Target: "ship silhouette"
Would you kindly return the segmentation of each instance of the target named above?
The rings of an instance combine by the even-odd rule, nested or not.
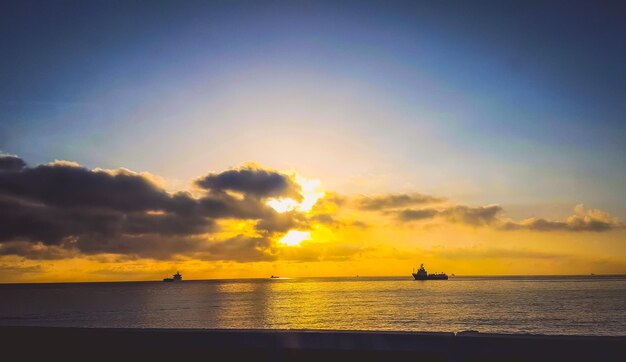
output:
[[[416,281],[417,280],[448,280],[448,276],[444,273],[440,273],[428,274],[426,270],[425,269],[423,264],[421,264],[420,267],[417,272],[413,272],[412,274]]]
[[[177,273],[172,276],[174,277],[170,278],[164,278],[163,281],[166,282],[178,282],[182,281],[182,276],[177,270]]]

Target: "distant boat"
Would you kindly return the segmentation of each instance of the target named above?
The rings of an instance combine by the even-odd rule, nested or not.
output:
[[[271,278],[272,279],[276,279],[281,278],[279,276],[271,275],[270,279]]]
[[[444,273],[440,273],[428,274],[425,269],[423,264],[421,264],[420,267],[417,272],[412,273],[413,277],[417,280],[448,280],[448,276]]]
[[[182,275],[178,272],[175,274],[174,274],[172,278],[164,278],[163,281],[166,282],[178,282],[182,281]]]

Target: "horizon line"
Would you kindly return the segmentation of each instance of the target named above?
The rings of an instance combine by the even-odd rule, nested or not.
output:
[[[352,276],[301,276],[272,278],[268,277],[229,278],[188,279],[183,281],[188,282],[211,281],[224,281],[247,280],[282,280],[305,279],[323,279],[342,278],[346,279],[367,278],[405,278],[410,281],[414,280],[404,275],[354,275]],[[591,274],[502,274],[480,275],[451,275],[452,278],[490,277],[506,278],[523,277],[626,277],[626,273],[616,274],[598,274],[595,273]],[[163,282],[163,279],[146,279],[144,280],[129,280],[87,281],[60,281],[26,282],[0,282],[1,285],[36,284],[65,284],[110,283],[124,283]]]

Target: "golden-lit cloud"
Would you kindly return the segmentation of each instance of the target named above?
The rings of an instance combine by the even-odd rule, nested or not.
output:
[[[324,197],[324,193],[320,188],[321,182],[318,180],[308,180],[296,174],[295,181],[300,187],[301,200],[297,201],[292,198],[273,198],[268,200],[267,204],[279,213],[282,213],[295,210],[303,212],[309,212],[320,198]]]
[[[518,230],[522,229],[540,231],[595,231],[597,232],[620,228],[624,226],[618,219],[601,210],[595,209],[586,210],[583,204],[579,204],[574,209],[574,214],[570,216],[564,221],[556,221],[539,218],[532,218],[516,222],[508,221],[502,227],[507,230]]]

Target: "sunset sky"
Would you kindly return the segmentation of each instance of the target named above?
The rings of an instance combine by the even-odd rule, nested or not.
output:
[[[414,266],[461,275],[626,273],[626,7],[620,2],[593,2],[369,1],[68,1],[2,1],[0,11],[0,282],[143,280],[161,279],[179,270],[186,279],[286,276],[409,275]]]

